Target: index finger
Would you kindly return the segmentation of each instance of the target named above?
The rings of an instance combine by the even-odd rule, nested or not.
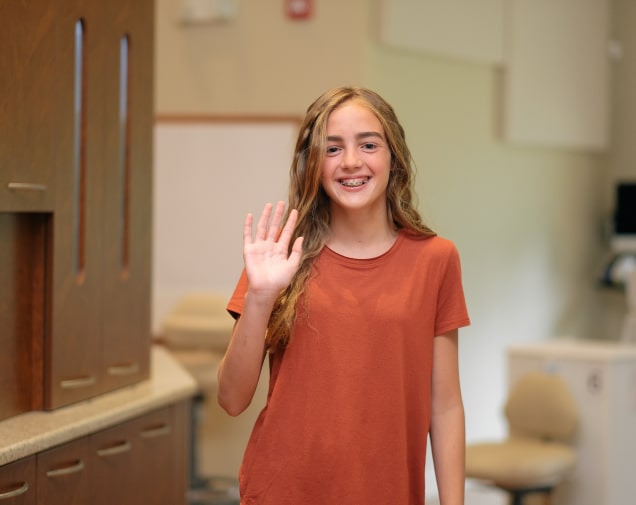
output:
[[[248,213],[245,219],[244,223],[243,238],[244,244],[252,243],[253,239],[252,235],[253,219],[253,213]]]

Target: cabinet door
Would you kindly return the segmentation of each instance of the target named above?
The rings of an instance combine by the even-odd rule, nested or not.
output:
[[[89,459],[90,455],[88,437],[83,437],[79,439],[41,453],[37,454],[37,505],[86,505],[91,503],[90,498]]]
[[[66,133],[58,123],[56,91],[60,81],[69,82],[73,74],[66,75],[59,73],[56,29],[56,2],[52,0],[34,0],[27,2],[0,2],[0,18],[3,22],[0,32],[0,46],[2,50],[0,61],[0,134],[0,211],[18,211],[27,210],[52,211],[54,200],[53,193],[56,164],[56,147],[67,140]]]
[[[48,369],[45,391],[45,407],[55,408],[97,395],[100,391],[98,372],[101,364],[100,273],[100,256],[101,244],[93,238],[100,233],[99,209],[101,205],[100,177],[102,160],[101,145],[108,132],[103,130],[101,78],[108,71],[103,68],[101,60],[104,50],[103,30],[108,21],[103,15],[103,2],[91,2],[80,0],[66,0],[63,9],[58,9],[56,21],[60,34],[60,52],[67,56],[60,64],[59,73],[76,72],[79,78],[77,102],[80,137],[78,148],[71,143],[59,146],[67,161],[57,174],[58,194],[63,195],[56,204],[53,229],[53,276],[51,332],[46,346]],[[72,89],[60,91],[60,100],[66,104],[60,121],[64,124],[74,124],[74,94]],[[80,68],[75,71],[76,63]]]
[[[110,135],[103,137],[104,143],[101,188],[103,194],[102,219],[98,237],[101,241],[102,304],[103,332],[103,386],[105,391],[141,380],[149,375],[150,318],[151,216],[152,171],[153,71],[153,0],[112,0],[105,3],[107,11],[106,18],[112,21],[103,35],[107,48],[103,56],[104,72],[103,76],[104,128]]]
[[[154,481],[147,483],[139,482],[135,474],[133,452],[136,448],[135,433],[135,427],[133,421],[103,431],[90,436],[91,464],[91,485],[92,495],[90,504],[95,505],[134,505],[147,502],[133,502],[134,497],[137,492],[136,487],[142,485],[154,485]]]
[[[186,501],[187,479],[187,412],[185,403],[168,408],[162,409],[147,415],[137,421],[135,433],[136,441],[136,449],[133,456],[135,474],[140,485],[135,488],[133,503],[142,503],[150,505],[185,505]]]
[[[35,474],[36,470],[36,457],[29,457],[0,467],[0,500],[3,504],[10,505],[36,505],[36,488],[35,484],[36,480]]]

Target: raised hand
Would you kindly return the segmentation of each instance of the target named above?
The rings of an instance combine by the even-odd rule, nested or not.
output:
[[[258,222],[254,237],[252,237],[253,219],[252,213],[247,215],[244,226],[244,239],[243,256],[248,279],[249,289],[252,293],[274,299],[289,285],[299,266],[302,252],[302,237],[298,237],[294,242],[291,253],[288,253],[289,244],[297,221],[298,214],[295,209],[291,211],[287,220],[281,230],[281,226],[285,208],[285,203],[281,201],[276,204],[275,210],[271,203],[266,204]]]

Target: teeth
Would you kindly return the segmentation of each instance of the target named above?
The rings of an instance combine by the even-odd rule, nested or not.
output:
[[[348,180],[344,180],[340,182],[343,185],[347,187],[358,187],[366,183],[368,179],[352,179]]]

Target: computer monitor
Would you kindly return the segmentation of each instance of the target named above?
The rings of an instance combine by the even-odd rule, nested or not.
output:
[[[619,182],[616,186],[616,200],[612,230],[611,243],[611,247],[613,251],[618,253],[625,252],[636,252],[636,182]]]
[[[611,247],[612,251],[617,253],[632,252],[636,253],[636,182],[619,182],[616,186],[616,197],[611,240]]]

